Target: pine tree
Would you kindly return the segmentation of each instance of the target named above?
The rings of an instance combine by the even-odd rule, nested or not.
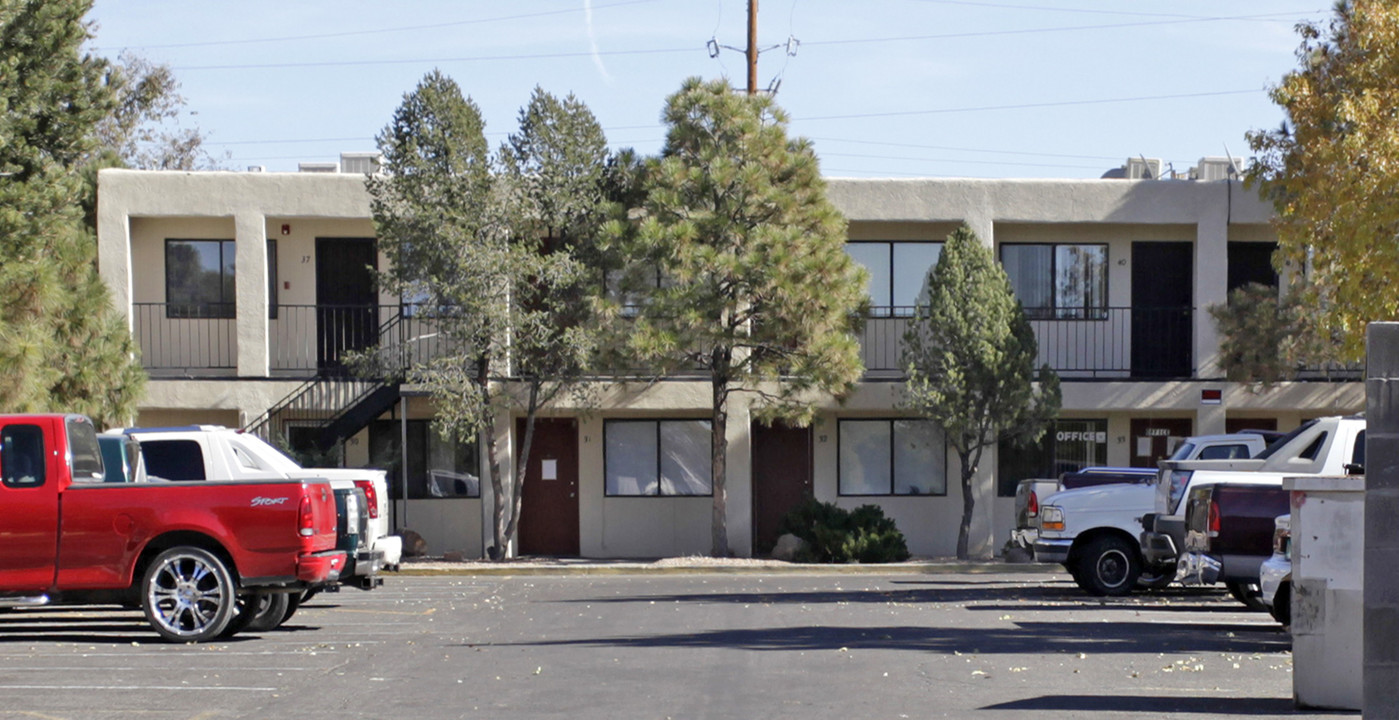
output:
[[[100,424],[127,423],[133,414],[145,380],[126,325],[110,306],[110,295],[96,272],[96,240],[82,221],[83,167],[98,123],[112,111],[113,97],[106,85],[107,63],[79,52],[89,33],[81,20],[91,3],[80,0],[0,0],[0,259],[0,308],[0,406],[11,412],[56,411],[86,413]]]
[[[701,371],[708,376],[711,392],[712,553],[717,556],[729,555],[725,514],[728,404],[733,393],[753,393],[759,418],[804,424],[812,418],[814,393],[846,394],[863,371],[853,325],[865,298],[865,274],[844,251],[846,221],[828,201],[815,154],[808,140],[787,138],[787,116],[769,97],[738,95],[726,81],[705,82],[692,77],[669,99],[663,116],[669,128],[662,156],[648,163],[643,177],[642,219],[632,228],[613,222],[610,231],[614,251],[629,262],[619,281],[620,296],[635,302],[631,350],[661,373]]]
[[[951,233],[927,281],[928,305],[918,307],[904,338],[903,362],[907,375],[903,406],[936,423],[959,458],[963,509],[956,550],[958,559],[969,558],[970,529],[975,500],[973,482],[985,448],[1006,440],[1023,443],[1036,442],[1060,408],[1061,399],[1057,375],[1046,366],[1040,369],[1038,391],[1035,387],[1036,338],[1004,271],[974,233],[965,226]]]

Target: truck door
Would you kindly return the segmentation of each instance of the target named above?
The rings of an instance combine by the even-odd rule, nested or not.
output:
[[[43,591],[53,584],[57,559],[58,511],[58,487],[63,476],[62,465],[64,458],[40,419],[29,421],[17,419],[0,426],[0,592]]]

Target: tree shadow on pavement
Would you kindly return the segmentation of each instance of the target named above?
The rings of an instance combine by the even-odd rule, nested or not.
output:
[[[1002,628],[958,628],[902,625],[878,627],[812,626],[756,628],[638,636],[511,643],[495,643],[499,646],[578,646],[650,648],[718,648],[757,651],[807,651],[849,649],[901,650],[932,653],[1019,654],[1044,654],[1049,647],[1060,653],[1265,653],[1290,651],[1291,639],[1282,629],[1240,624],[1206,624],[1159,622],[1025,622]]]
[[[1146,713],[1158,717],[1168,714],[1197,714],[1209,716],[1275,716],[1296,713],[1292,698],[1221,697],[1193,697],[1182,695],[1145,696],[1137,695],[1048,695],[985,706],[980,710],[1006,710],[1076,712]],[[1349,712],[1334,712],[1338,715],[1355,715]],[[1309,710],[1309,714],[1318,712]]]

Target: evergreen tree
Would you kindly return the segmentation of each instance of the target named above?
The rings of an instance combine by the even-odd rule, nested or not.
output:
[[[94,130],[113,108],[113,96],[106,84],[107,63],[80,52],[89,32],[81,20],[91,3],[84,0],[0,0],[0,258],[0,380],[0,406],[11,412],[56,411],[86,413],[101,425],[129,422],[145,381],[126,324],[110,305],[110,295],[96,272],[96,242],[84,223],[80,203],[84,196],[82,170],[93,145]]]
[[[927,278],[928,305],[918,307],[904,338],[903,362],[907,375],[904,406],[939,425],[959,459],[963,510],[956,551],[959,559],[969,558],[970,529],[975,500],[973,482],[985,448],[1004,440],[1025,444],[1035,442],[1058,412],[1061,400],[1057,375],[1046,366],[1039,370],[1039,389],[1035,388],[1036,337],[1003,269],[970,229],[964,226],[950,234],[938,262]]]
[[[708,376],[711,392],[712,553],[719,556],[729,555],[726,521],[726,473],[728,402],[735,392],[755,394],[759,419],[805,424],[813,415],[814,392],[847,393],[862,372],[854,321],[865,300],[866,274],[844,253],[845,220],[827,199],[815,154],[808,140],[787,138],[787,116],[767,97],[736,94],[726,81],[705,82],[692,77],[669,99],[663,116],[669,128],[662,156],[647,163],[641,185],[645,197],[635,226],[612,222],[609,233],[615,257],[626,259],[617,287],[635,315],[630,349],[661,373],[701,371]]]
[[[433,71],[406,98],[379,139],[387,174],[370,178],[368,187],[381,245],[392,265],[382,276],[385,286],[417,301],[426,309],[444,309],[438,327],[454,352],[407,368],[408,377],[427,386],[436,402],[438,429],[446,436],[484,439],[494,497],[493,534],[496,559],[509,558],[520,516],[525,468],[537,414],[566,392],[581,398],[583,371],[594,355],[594,324],[588,321],[590,277],[575,255],[592,242],[603,206],[607,145],[597,122],[583,104],[571,96],[562,101],[537,89],[521,116],[521,128],[500,151],[498,165],[492,167],[479,111],[451,79]],[[506,487],[496,452],[496,421],[514,406],[527,418],[524,448],[516,455],[514,481]]]

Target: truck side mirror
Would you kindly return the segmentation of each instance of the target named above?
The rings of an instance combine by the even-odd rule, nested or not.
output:
[[[1363,464],[1355,463],[1348,463],[1343,466],[1346,472],[1347,476],[1357,476],[1365,474],[1365,467]]]

